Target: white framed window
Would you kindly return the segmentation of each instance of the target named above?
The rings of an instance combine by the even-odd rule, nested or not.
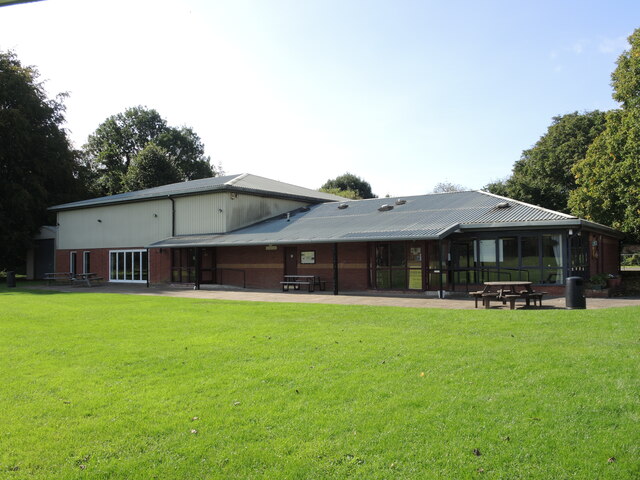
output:
[[[69,272],[74,275],[77,273],[77,252],[73,251],[74,252],[70,252]]]
[[[89,273],[91,272],[90,267],[91,269],[90,260],[90,251],[84,251],[83,254],[83,273]]]
[[[148,275],[148,255],[146,250],[110,250],[109,255],[109,282],[147,283]]]

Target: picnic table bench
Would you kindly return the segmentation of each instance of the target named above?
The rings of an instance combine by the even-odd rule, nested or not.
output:
[[[81,285],[89,287],[94,286],[98,284],[102,284],[104,278],[99,276],[95,273],[81,273],[73,276],[72,281],[77,285]]]
[[[55,283],[60,284],[71,284],[73,280],[73,274],[70,272],[52,272],[44,274],[44,278],[49,286]]]
[[[484,289],[480,291],[469,292],[475,299],[475,308],[478,308],[478,300],[482,298],[483,306],[488,309],[492,300],[496,300],[500,301],[504,304],[509,303],[510,309],[515,309],[515,302],[519,299],[524,299],[527,307],[531,305],[531,299],[535,305],[542,306],[542,298],[547,292],[536,292],[531,288],[532,282],[518,281],[497,281],[495,282],[484,282]],[[496,289],[492,291],[492,286]]]
[[[313,275],[284,275],[284,280],[280,282],[283,291],[289,291],[290,287],[294,287],[294,290],[299,290],[301,286],[306,286],[309,292],[313,292],[316,286],[323,291],[326,289],[326,281],[321,280],[319,276]]]

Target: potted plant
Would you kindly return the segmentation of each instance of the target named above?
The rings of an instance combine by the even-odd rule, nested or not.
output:
[[[609,278],[608,274],[597,274],[590,278],[587,287],[593,290],[601,290],[607,287],[607,282]]]
[[[621,285],[622,280],[620,276],[615,274],[609,274],[607,280],[607,287],[609,288],[613,288],[620,287]]]

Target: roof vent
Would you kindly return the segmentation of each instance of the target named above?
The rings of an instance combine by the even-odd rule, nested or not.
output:
[[[500,209],[509,208],[511,205],[507,202],[501,202],[496,205],[496,208]]]
[[[340,209],[344,209],[348,208],[349,204],[347,203],[340,203],[337,208]]]
[[[392,205],[388,204],[384,204],[378,208],[378,211],[388,211],[393,209],[395,207]]]
[[[395,202],[396,205],[402,205],[406,204],[406,200],[404,199],[397,199]]]

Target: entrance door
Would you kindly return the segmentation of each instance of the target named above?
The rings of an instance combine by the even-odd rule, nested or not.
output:
[[[297,247],[285,247],[284,251],[285,257],[284,265],[285,269],[284,274],[287,275],[297,275]]]
[[[216,253],[215,248],[200,248],[200,260],[199,283],[202,284],[212,284],[216,283]]]
[[[451,251],[452,269],[452,280],[455,285],[467,286],[476,282],[474,267],[473,246],[473,241],[469,240],[470,241],[454,242],[452,245]]]

